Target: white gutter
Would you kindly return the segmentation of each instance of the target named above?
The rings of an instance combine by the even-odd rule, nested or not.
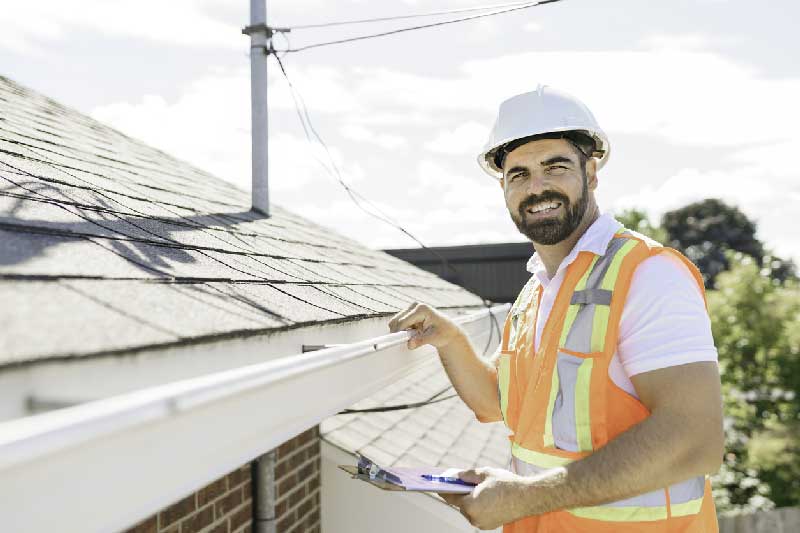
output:
[[[409,333],[403,332],[159,386],[0,425],[0,513],[9,529],[18,533],[53,531],[108,532],[121,530],[231,470],[260,455],[392,382],[435,352],[431,347],[410,352],[404,347]],[[476,345],[485,341],[494,324],[486,310],[454,319],[468,332]],[[492,307],[491,311],[501,324],[508,305]]]

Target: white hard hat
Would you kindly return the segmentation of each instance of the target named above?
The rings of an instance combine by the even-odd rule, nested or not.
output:
[[[514,96],[501,103],[496,120],[484,149],[478,156],[478,162],[482,169],[492,176],[498,179],[502,177],[502,169],[498,166],[495,156],[509,143],[534,136],[572,132],[582,134],[593,141],[594,149],[590,156],[599,158],[598,169],[602,167],[609,157],[610,147],[608,139],[589,109],[580,101],[571,95],[540,84],[537,90]]]

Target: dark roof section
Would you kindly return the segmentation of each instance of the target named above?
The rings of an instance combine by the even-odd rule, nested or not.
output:
[[[418,299],[443,308],[483,305],[480,299],[460,288],[379,251],[375,251],[273,205],[273,216],[267,220],[249,211],[250,194],[0,76],[0,302],[0,325],[0,367],[48,359],[135,351],[152,346],[195,342],[199,339],[246,335],[322,322],[348,320],[393,312]]]
[[[450,282],[460,285],[479,294],[482,298],[496,302],[513,302],[530,276],[526,269],[526,265],[534,251],[531,241],[530,242],[506,243],[436,247],[430,248],[433,252],[420,248],[383,250],[387,253],[435,274]],[[453,269],[447,268],[436,254],[446,259]]]

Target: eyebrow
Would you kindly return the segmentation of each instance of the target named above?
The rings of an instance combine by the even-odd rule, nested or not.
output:
[[[544,167],[552,165],[558,163],[568,163],[574,166],[575,162],[569,158],[564,156],[555,156],[541,162],[540,165]],[[523,172],[527,170],[527,167],[518,165],[509,169],[505,174],[507,176],[517,172]]]
[[[562,156],[555,156],[540,163],[541,166],[548,166],[557,163],[568,163],[574,165],[574,161],[566,157]]]

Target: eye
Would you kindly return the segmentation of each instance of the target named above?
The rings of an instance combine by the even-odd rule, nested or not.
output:
[[[525,172],[516,172],[508,177],[508,181],[511,182],[515,182],[525,176]]]
[[[568,167],[561,165],[554,165],[547,168],[548,173],[555,174],[562,174],[567,171],[569,170]]]

